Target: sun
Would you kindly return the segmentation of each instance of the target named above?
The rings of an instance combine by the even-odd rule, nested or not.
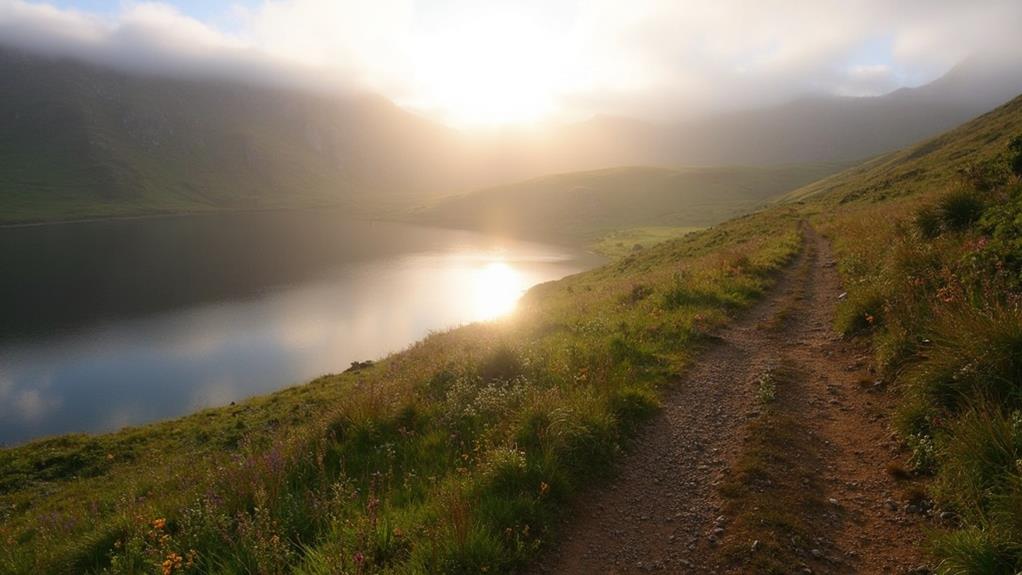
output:
[[[525,281],[521,274],[505,261],[490,262],[479,268],[474,273],[474,283],[473,290],[475,319],[480,320],[492,319],[508,314],[513,311],[526,287]]]
[[[490,126],[541,122],[556,112],[555,93],[559,79],[556,55],[558,51],[551,33],[539,26],[525,13],[516,11],[513,4],[502,9],[485,9],[461,11],[450,16],[456,20],[446,22],[442,33],[438,31],[416,37],[413,57],[416,92],[415,100],[451,124],[464,127]]]

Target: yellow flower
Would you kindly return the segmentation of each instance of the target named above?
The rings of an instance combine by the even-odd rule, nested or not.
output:
[[[170,575],[175,570],[180,570],[182,567],[183,557],[173,551],[167,554],[166,558],[161,565],[163,575]]]

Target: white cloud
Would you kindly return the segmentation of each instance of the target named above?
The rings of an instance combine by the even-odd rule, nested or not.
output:
[[[852,66],[847,73],[846,81],[836,86],[835,91],[839,95],[858,97],[879,95],[889,92],[897,87],[898,79],[890,65],[882,64],[862,65]]]
[[[17,421],[28,422],[36,420],[60,406],[62,402],[59,397],[50,392],[48,379],[40,381],[37,387],[31,388],[21,388],[15,385],[13,380],[0,376],[0,417]]]
[[[771,2],[639,0],[481,2],[474,0],[417,1],[413,0],[267,0],[252,8],[235,7],[229,33],[193,19],[162,3],[129,3],[113,16],[104,17],[17,0],[0,0],[0,43],[153,73],[241,78],[278,84],[367,89],[444,118],[479,115],[529,116],[597,113],[666,117],[783,101],[807,92],[866,95],[932,79],[969,54],[979,52],[1022,53],[1022,2],[1007,0],[972,2],[925,0],[788,0]],[[884,38],[885,51],[863,55],[862,46]]]

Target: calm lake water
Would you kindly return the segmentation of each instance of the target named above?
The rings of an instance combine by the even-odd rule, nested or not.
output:
[[[0,445],[12,445],[37,437],[70,432],[100,432],[177,416],[289,386],[325,373],[343,371],[352,361],[375,358],[401,349],[432,331],[507,314],[527,287],[593,267],[600,259],[564,247],[491,238],[474,233],[387,223],[347,221],[335,213],[295,212],[114,221],[0,229]]]

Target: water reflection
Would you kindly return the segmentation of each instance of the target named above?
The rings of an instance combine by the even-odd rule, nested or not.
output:
[[[496,318],[512,311],[526,286],[525,281],[519,272],[507,263],[503,261],[491,261],[474,271],[474,300],[477,320]]]
[[[507,314],[527,287],[593,266],[595,261],[553,246],[518,242],[495,245],[491,239],[460,232],[432,230],[425,250],[383,255],[371,259],[339,262],[311,280],[305,273],[297,282],[267,287],[258,293],[125,319],[115,319],[41,337],[6,339],[0,347],[0,442],[10,444],[45,435],[77,431],[103,431],[184,414],[203,407],[221,405],[343,369],[352,361],[373,358],[401,349],[433,330]]]

